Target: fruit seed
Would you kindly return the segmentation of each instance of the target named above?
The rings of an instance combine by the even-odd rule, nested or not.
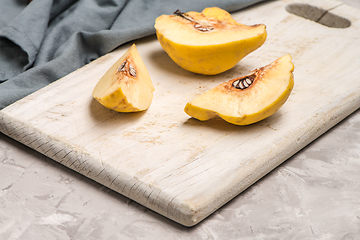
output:
[[[119,66],[118,71],[119,72],[125,71],[125,66],[127,62],[127,60],[126,60]]]
[[[210,31],[214,29],[213,27],[203,27],[203,26],[199,24],[195,24],[194,27],[198,30],[204,32],[206,32]]]
[[[129,74],[134,77],[138,76],[137,75],[137,73],[134,67],[130,64],[129,67]]]

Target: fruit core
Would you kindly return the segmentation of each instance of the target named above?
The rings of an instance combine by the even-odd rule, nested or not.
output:
[[[118,68],[118,72],[125,74],[129,77],[135,77],[137,76],[137,72],[134,66],[134,65],[130,59],[127,59],[123,62],[122,62]]]
[[[254,81],[256,77],[256,74],[255,73],[242,77],[234,79],[233,83],[232,81],[232,86],[237,89],[243,90],[248,88]]]
[[[193,27],[198,30],[202,32],[208,32],[214,30],[214,28],[212,24],[208,21],[202,21],[202,22],[194,20],[192,17],[187,14],[180,11],[181,10],[176,10],[174,13],[174,15],[181,17],[185,19],[194,24]]]
[[[173,13],[173,17],[181,17],[178,19],[183,19],[186,21],[181,21],[184,23],[190,26],[191,26],[197,30],[204,33],[217,31],[222,30],[231,30],[238,29],[236,30],[245,29],[250,29],[259,26],[259,24],[254,25],[252,26],[248,26],[231,21],[228,19],[219,19],[215,17],[210,17],[203,13],[192,12],[186,13],[179,11],[181,10],[177,10]]]

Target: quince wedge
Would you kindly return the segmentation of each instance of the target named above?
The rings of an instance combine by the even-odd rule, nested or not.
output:
[[[287,100],[294,86],[294,79],[293,75],[294,67],[291,56],[287,54],[268,65],[254,70],[248,75],[233,79],[227,82],[221,84],[209,90],[191,101],[187,103],[184,110],[187,114],[199,120],[203,121],[219,116],[227,122],[237,125],[246,125],[254,123],[264,119],[274,114],[279,109],[280,109]]]
[[[214,6],[210,8],[205,8],[201,13],[192,11],[183,13],[178,10],[174,12],[174,15],[162,15],[157,18],[155,22],[155,26],[157,38],[163,48],[173,61],[181,67],[189,71],[200,74],[209,75],[213,75],[221,73],[232,68],[242,59],[247,55],[262,46],[267,37],[266,27],[263,23],[249,26],[236,22],[227,11]]]
[[[109,69],[98,82],[93,91],[93,97],[101,104],[107,108],[120,112],[136,112],[146,110],[152,103],[154,87],[149,74],[139,54],[135,44],[133,44]]]

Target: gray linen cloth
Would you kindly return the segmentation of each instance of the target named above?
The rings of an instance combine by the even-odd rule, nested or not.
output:
[[[217,6],[231,12],[239,10],[265,0],[131,0],[4,0],[0,0],[0,110],[18,100],[79,68],[123,44],[155,33],[154,24],[156,18],[163,14],[171,14],[178,9],[184,12],[191,11],[200,11],[207,7]]]

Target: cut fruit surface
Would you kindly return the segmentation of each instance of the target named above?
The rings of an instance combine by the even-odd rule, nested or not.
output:
[[[294,67],[291,56],[288,54],[278,59],[270,64],[258,69],[245,76],[233,79],[227,82],[221,84],[197,97],[186,105],[184,111],[189,115],[199,120],[203,121],[219,116],[228,122],[238,125],[246,125],[254,123],[264,119],[275,113],[287,100],[293,88],[294,84],[293,72]]]
[[[267,34],[265,25],[261,24],[250,26],[238,23],[234,20],[228,12],[216,7],[204,9],[201,13],[191,11],[187,13],[183,13],[179,11],[174,12],[174,15],[162,15],[156,19],[155,24],[157,37],[162,47],[172,60],[180,66],[185,69],[192,72],[209,75],[217,74],[228,70],[237,64],[241,59],[261,46],[266,40]]]
[[[120,112],[134,112],[146,110],[150,105],[152,101],[154,88],[149,74],[138,52],[135,44],[133,44],[116,63],[112,65],[102,78],[98,82],[93,91],[93,97],[100,103],[107,108]]]

